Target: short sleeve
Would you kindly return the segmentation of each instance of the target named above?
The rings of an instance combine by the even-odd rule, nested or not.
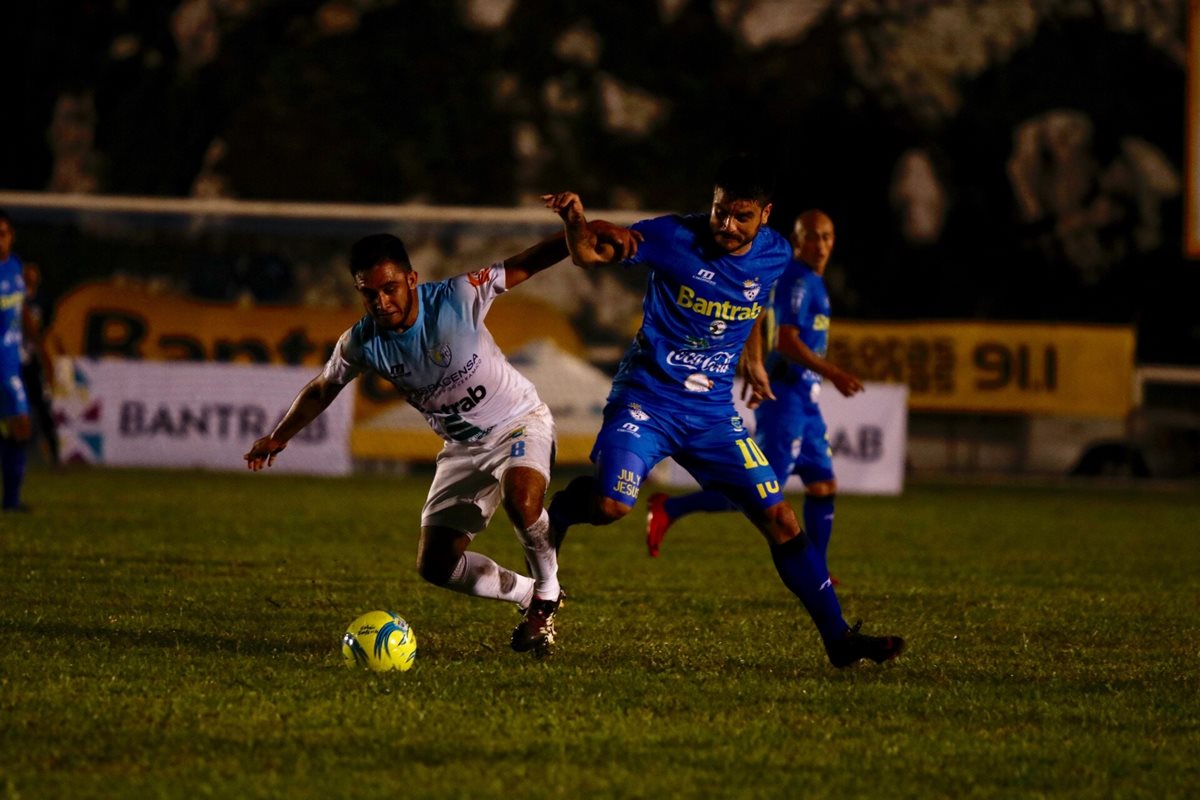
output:
[[[345,386],[364,371],[364,365],[360,337],[356,336],[357,326],[344,332],[339,338],[325,366],[322,374],[325,379],[337,385]]]

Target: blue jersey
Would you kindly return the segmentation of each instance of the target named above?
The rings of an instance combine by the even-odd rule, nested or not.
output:
[[[725,415],[732,404],[733,379],[742,348],[758,316],[762,313],[768,292],[790,262],[791,249],[785,238],[773,229],[762,227],[747,253],[737,256],[714,248],[707,215],[671,216],[641,221],[631,227],[644,237],[636,256],[625,263],[649,266],[642,325],[618,368],[608,401],[636,402],[670,413],[696,413],[714,409]]]
[[[831,306],[828,293],[822,279],[803,261],[793,260],[774,289],[770,300],[769,351],[766,361],[767,372],[770,376],[773,390],[778,395],[780,391],[792,392],[815,398],[814,385],[819,384],[823,378],[818,373],[786,359],[777,349],[778,328],[784,325],[795,326],[803,343],[818,356],[825,358],[828,347],[828,335],[831,317]]]
[[[22,312],[25,296],[22,261],[15,255],[11,255],[0,264],[0,417],[28,414],[28,402],[20,376],[22,337]]]
[[[22,263],[16,255],[11,255],[0,264],[0,353],[8,354],[10,350],[17,352],[19,362],[19,352],[22,341],[22,312],[25,296],[25,288]]]

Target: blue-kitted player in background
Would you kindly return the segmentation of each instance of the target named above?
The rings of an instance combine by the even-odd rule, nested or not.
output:
[[[11,217],[0,209],[0,470],[3,487],[2,509],[6,512],[25,510],[20,500],[20,493],[26,470],[26,450],[31,431],[28,401],[21,377],[21,356],[25,291],[22,262],[12,251],[15,235]]]
[[[635,256],[624,262],[649,266],[642,325],[618,368],[592,455],[595,475],[577,478],[551,500],[550,521],[559,543],[569,526],[579,523],[606,525],[628,515],[649,472],[663,458],[672,457],[708,490],[718,492],[733,502],[767,538],[776,568],[785,585],[799,598],[817,626],[832,664],[842,668],[865,658],[881,663],[900,654],[905,642],[899,636],[867,636],[847,624],[819,550],[803,532],[764,453],[745,429],[732,401],[733,379],[745,346],[744,373],[759,397],[773,397],[761,353],[760,321],[768,293],[792,261],[792,248],[782,235],[766,226],[772,209],[770,177],[757,159],[742,154],[725,160],[717,172],[709,215],[669,216],[642,221],[631,228],[642,239]],[[573,261],[584,268],[619,261],[619,255],[589,231],[580,198],[572,192],[546,196],[547,205],[562,216]]]
[[[756,421],[755,440],[781,481],[798,474],[807,489],[803,512],[804,529],[825,562],[832,529],[837,487],[826,426],[817,402],[824,377],[845,396],[853,396],[865,388],[858,378],[826,360],[831,316],[831,303],[823,279],[835,242],[834,224],[828,215],[816,209],[804,212],[796,219],[792,240],[795,257],[772,292],[769,312],[767,368],[775,400],[764,402],[755,410]],[[653,494],[648,503],[647,544],[650,555],[656,557],[668,529],[678,519],[695,511],[736,511],[736,507],[721,493],[701,491],[671,499],[665,494]]]

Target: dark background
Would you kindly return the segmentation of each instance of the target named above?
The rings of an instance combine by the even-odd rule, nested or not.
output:
[[[947,318],[1081,321],[1138,325],[1139,362],[1200,363],[1200,268],[1182,257],[1182,191],[1155,189],[1128,142],[1153,151],[1178,184],[1184,173],[1187,2],[860,2],[796,4],[821,11],[795,35],[762,44],[739,33],[741,21],[762,10],[756,2],[684,2],[669,16],[653,3],[517,0],[499,28],[471,24],[468,2],[215,1],[192,4],[191,28],[176,17],[187,3],[48,2],[9,4],[0,33],[8,66],[6,113],[0,128],[0,188],[184,197],[215,185],[218,195],[257,199],[497,206],[530,205],[539,192],[572,187],[593,207],[696,210],[706,208],[710,176],[721,158],[737,149],[765,152],[779,168],[774,224],[786,231],[797,212],[818,205],[836,219],[839,237],[830,279],[837,316],[859,319]],[[1019,131],[1032,120],[1063,112],[1085,122],[1090,134],[1064,166],[1047,153],[1034,165],[1047,205],[1041,214],[1021,210],[1009,168]],[[919,241],[904,235],[903,210],[891,199],[898,162],[915,148],[932,164],[945,208],[936,237]],[[605,100],[613,83],[637,91],[654,120],[640,127],[616,124]],[[53,264],[55,237],[16,216],[23,256]],[[595,56],[565,55],[556,43],[571,29],[588,31]],[[63,265],[46,283],[53,294],[89,268]],[[78,104],[64,134],[64,96]],[[208,50],[180,36],[208,34]]]

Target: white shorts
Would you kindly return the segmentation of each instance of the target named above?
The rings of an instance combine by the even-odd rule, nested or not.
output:
[[[499,426],[482,441],[472,443],[448,442],[437,457],[435,474],[422,513],[422,526],[438,526],[466,532],[473,537],[485,528],[501,501],[501,484],[506,471],[515,465],[536,470],[549,482],[555,446],[555,427],[549,408],[543,403],[532,411],[505,426]]]

